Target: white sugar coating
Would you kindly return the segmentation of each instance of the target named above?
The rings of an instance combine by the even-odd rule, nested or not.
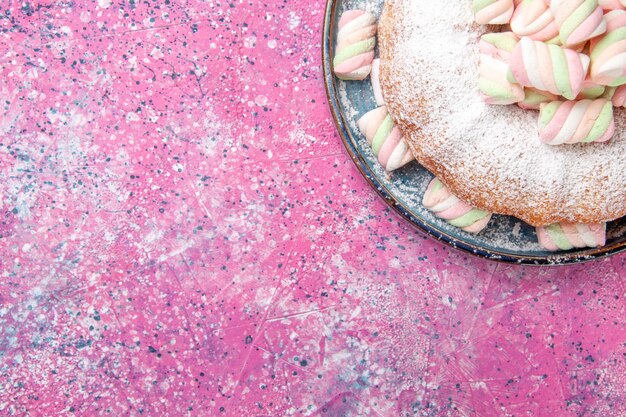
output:
[[[478,42],[482,34],[495,28],[474,24],[470,0],[440,0],[435,2],[408,0],[387,0],[379,28],[379,42],[383,92],[393,118],[413,144],[419,161],[438,176],[463,199],[479,207],[503,214],[513,215],[535,225],[564,221],[577,223],[613,220],[626,214],[626,128],[624,109],[615,109],[616,134],[609,143],[552,146],[540,143],[537,126],[538,111],[520,109],[514,105],[506,106],[488,105],[481,100],[478,90]]]

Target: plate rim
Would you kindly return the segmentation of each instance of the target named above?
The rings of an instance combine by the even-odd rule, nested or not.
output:
[[[417,215],[403,205],[384,184],[380,182],[360,152],[356,144],[356,140],[349,130],[343,113],[337,84],[338,80],[334,75],[332,65],[332,59],[334,47],[332,41],[334,33],[333,23],[336,17],[339,0],[326,0],[326,6],[324,15],[322,37],[322,67],[327,99],[336,128],[345,148],[353,162],[366,181],[388,205],[406,221],[418,230],[450,247],[480,258],[507,264],[517,264],[537,266],[555,266],[575,264],[600,259],[626,251],[626,241],[613,243],[602,247],[575,251],[560,252],[543,256],[539,255],[523,255],[484,248],[450,235],[443,230],[430,225],[425,219]]]

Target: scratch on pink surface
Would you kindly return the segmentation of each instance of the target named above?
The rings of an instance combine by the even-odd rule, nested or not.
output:
[[[419,234],[397,217],[370,189],[343,149],[332,122],[322,80],[320,42],[323,4],[292,0],[285,2],[124,1],[50,2],[10,2],[0,7],[3,51],[0,57],[0,209],[0,415],[362,416],[547,416],[626,415],[625,255],[583,265],[554,269],[498,265],[463,255]]]

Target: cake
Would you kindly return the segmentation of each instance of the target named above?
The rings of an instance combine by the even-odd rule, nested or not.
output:
[[[602,137],[605,142],[552,145],[539,139],[538,118],[532,89],[521,105],[493,105],[486,102],[479,92],[478,75],[481,35],[501,31],[499,26],[477,24],[470,0],[440,0],[436,2],[409,0],[387,0],[378,24],[378,40],[380,60],[380,85],[387,110],[418,162],[434,174],[455,195],[472,206],[484,211],[513,216],[538,227],[559,223],[568,224],[604,223],[626,215],[626,131],[625,108],[613,107],[614,131]],[[561,31],[558,35],[568,43],[583,39],[585,33]],[[492,19],[510,18],[509,9],[502,9]],[[596,22],[587,36],[596,36],[602,22]],[[597,103],[586,103],[585,109],[604,107]],[[597,86],[585,85],[590,91]],[[481,14],[483,20],[492,18]]]

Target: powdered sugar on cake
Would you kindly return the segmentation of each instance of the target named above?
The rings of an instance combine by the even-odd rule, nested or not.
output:
[[[497,106],[485,104],[480,98],[477,81],[480,37],[488,28],[474,23],[469,0],[441,0],[435,3],[411,0],[388,0],[380,24],[380,40],[382,86],[391,114],[410,140],[420,162],[442,179],[462,198],[474,205],[497,213],[513,215],[535,225],[559,222],[577,222],[608,221],[626,214],[626,128],[624,109],[615,109],[616,134],[610,142],[580,145],[552,146],[541,143],[538,137],[536,111],[520,109],[516,106]]]

